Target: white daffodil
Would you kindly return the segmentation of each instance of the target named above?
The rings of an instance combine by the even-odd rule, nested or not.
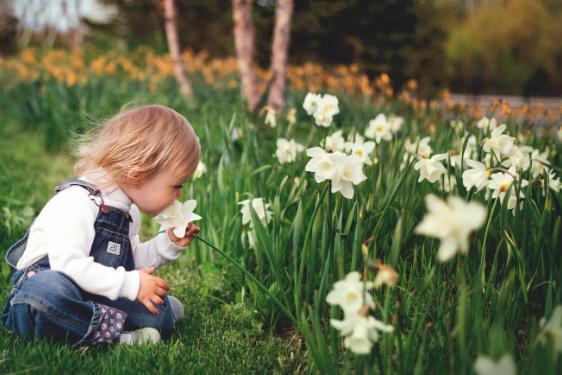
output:
[[[491,179],[488,185],[488,189],[491,189],[491,198],[499,198],[502,203],[505,198],[507,192],[511,186],[518,176],[516,172],[515,167],[511,167],[507,172],[498,172],[491,175]],[[509,210],[514,209],[518,201],[515,187],[512,187],[507,206]],[[522,179],[520,183],[520,189],[521,189],[528,185],[528,181],[523,179]],[[519,198],[524,198],[524,194],[520,190]]]
[[[244,200],[237,203],[242,206],[241,210],[242,218],[242,224],[245,225],[249,222],[252,226],[251,220],[252,220],[250,209],[250,204],[251,204],[260,221],[264,223],[271,221],[272,214],[269,210],[270,204],[264,202],[263,198],[257,198],[253,199]]]
[[[384,332],[392,332],[394,328],[390,325],[387,325],[371,316],[364,316],[357,314],[356,316],[350,317],[346,317],[346,320],[351,321],[352,327],[351,333],[344,339],[344,346],[353,352],[357,354],[365,355],[370,353],[373,343],[379,340],[379,331]]]
[[[307,150],[307,155],[312,158],[305,167],[306,171],[314,173],[315,181],[319,183],[330,179],[332,183],[331,188],[332,194],[339,191],[346,199],[351,199],[354,193],[353,186],[358,184],[367,179],[362,170],[363,162],[359,159],[351,155],[347,155],[338,151],[331,153],[325,151],[319,147],[315,147]]]
[[[454,129],[456,131],[454,132],[460,133],[463,129],[464,125],[462,121],[460,120],[451,120],[450,123],[450,127]]]
[[[344,150],[345,142],[345,140],[342,135],[342,130],[338,130],[331,135],[326,137],[324,146],[325,150],[329,152],[342,151]]]
[[[461,153],[459,152],[454,154],[450,151],[449,150],[448,154],[451,167],[456,168],[461,168],[461,165],[462,164],[466,164],[466,160],[470,160],[470,156],[468,152],[464,152],[463,159],[462,163],[461,162]],[[452,151],[455,152],[457,151]]]
[[[333,116],[339,113],[339,103],[337,97],[327,94],[322,96],[318,94],[308,93],[303,104],[304,109],[306,110],[308,114],[313,116],[318,126],[329,127],[333,120]]]
[[[395,134],[400,130],[404,122],[404,118],[393,113],[389,115],[388,120],[391,132]]]
[[[562,305],[558,305],[554,310],[548,322],[546,321],[546,317],[544,317],[540,320],[540,324],[541,330],[538,337],[539,342],[544,345],[549,341],[554,345],[554,349],[558,352],[562,352]]]
[[[295,108],[291,108],[287,111],[286,115],[286,119],[288,123],[290,126],[294,126],[296,123],[296,110]]]
[[[474,370],[477,375],[516,375],[516,369],[515,364],[511,355],[509,354],[504,354],[497,362],[486,356],[480,355],[477,358],[474,365]]]
[[[242,241],[244,238],[244,236],[246,236],[248,243],[248,247],[251,248],[255,248],[255,243],[256,243],[254,230],[250,229],[246,232],[243,232],[242,235]]]
[[[478,150],[477,138],[473,135],[464,135],[460,140],[459,149],[463,150],[462,149],[466,140],[466,144],[465,155],[471,155],[475,154]]]
[[[200,160],[193,175],[193,178],[196,179],[200,178],[204,174],[207,172],[207,168],[205,164],[201,161]]]
[[[525,171],[529,168],[531,161],[531,154],[533,150],[532,147],[524,145],[514,145],[508,158],[502,162],[502,165],[508,168],[515,167],[516,169]]]
[[[369,121],[368,127],[365,132],[365,136],[368,138],[373,139],[380,144],[381,140],[390,141],[392,138],[392,130],[391,125],[384,114],[380,113],[373,119]]]
[[[296,142],[292,139],[288,140],[282,138],[278,138],[276,142],[276,146],[277,146],[275,155],[281,164],[295,162],[298,152],[302,152],[304,150],[304,146]]]
[[[349,134],[348,139],[346,144],[348,144],[356,142],[362,142],[362,144],[365,140],[364,137],[353,128],[351,133]],[[350,150],[346,148],[346,152]]]
[[[303,107],[307,113],[308,115],[312,115],[315,113],[319,106],[320,100],[321,102],[322,97],[320,94],[312,93],[308,93],[305,98],[303,105]]]
[[[411,143],[409,137],[405,142],[405,150],[412,155],[416,155],[420,156],[424,158],[429,158],[433,151],[430,145],[429,146],[430,137],[428,136]]]
[[[497,122],[495,118],[489,118],[485,116],[478,121],[476,125],[479,129],[484,130],[485,130],[489,129],[490,131],[494,130],[497,126]]]
[[[332,161],[333,154],[327,152],[319,147],[313,147],[306,151],[307,156],[312,158],[305,167],[306,172],[313,172],[315,180],[318,183],[325,181],[334,177],[337,171],[336,166],[333,160]]]
[[[460,168],[462,164],[466,164],[466,161],[471,159],[476,154],[477,150],[477,141],[475,136],[468,134],[458,139],[456,143],[455,149],[448,152],[450,161],[450,165],[455,168]],[[461,161],[461,154],[463,159]],[[466,141],[466,147],[464,146]],[[464,147],[464,154],[463,152]]]
[[[532,164],[531,171],[533,178],[536,178],[543,174],[544,172],[549,170],[547,156],[548,158],[548,151],[541,152],[537,149],[533,149],[531,154],[531,158]]]
[[[236,142],[238,139],[242,138],[243,133],[242,129],[235,127],[233,127],[231,131],[231,140],[232,142]]]
[[[372,164],[369,154],[373,151],[375,147],[375,143],[370,141],[364,142],[361,136],[357,135],[355,138],[355,142],[346,142],[344,146],[347,152],[361,160],[364,164],[368,165]]]
[[[425,197],[428,212],[424,217],[419,225],[415,229],[415,233],[440,239],[441,243],[437,256],[439,261],[443,262],[449,260],[455,255],[457,251],[464,253],[468,253],[468,237],[471,232],[481,227],[485,220],[486,216],[486,211],[485,207],[478,203],[474,202],[467,203],[459,197],[449,196],[446,202],[431,194]]]
[[[326,127],[330,127],[330,124],[331,126],[334,117],[323,112],[316,112],[313,117],[314,117],[315,121],[318,126]]]
[[[357,158],[351,155],[346,155],[337,151],[336,153],[332,154],[332,158],[335,162],[336,168],[336,175],[332,179],[331,192],[334,193],[339,191],[345,198],[349,199],[353,198],[354,192],[353,185],[357,185],[366,180],[366,176],[364,175],[362,170],[363,162]]]
[[[468,190],[475,186],[477,192],[483,189],[488,185],[490,174],[491,174],[489,170],[483,163],[473,160],[466,160],[465,164],[471,167],[462,173],[463,185]]]
[[[502,156],[509,156],[513,147],[514,143],[514,138],[502,133],[506,130],[506,125],[504,124],[493,130],[489,138],[484,139],[483,144],[483,150],[487,153],[494,152],[498,158],[498,160]]]
[[[326,302],[332,305],[339,305],[345,313],[358,313],[363,305],[374,308],[374,302],[372,296],[367,292],[373,288],[373,283],[368,281],[366,282],[361,281],[361,276],[358,272],[354,271],[346,275],[345,279],[335,282],[332,289],[326,296]]]
[[[443,181],[439,180],[439,185],[443,191],[449,193],[454,191],[457,185],[456,179],[453,175],[449,175],[444,178]]]
[[[491,168],[492,164],[492,158],[491,154],[485,154],[482,161],[486,166],[487,168]]]
[[[358,312],[345,312],[343,320],[330,319],[330,325],[339,331],[342,336],[346,336],[353,332],[354,327],[359,317],[360,316]]]
[[[447,158],[447,154],[436,154],[429,158],[419,158],[417,162],[413,166],[415,170],[420,170],[420,176],[418,181],[419,183],[425,179],[432,183],[436,182],[446,173],[446,169],[441,162]]]
[[[166,230],[169,228],[174,228],[173,232],[176,237],[181,238],[185,237],[186,227],[192,222],[201,219],[201,217],[193,212],[197,204],[197,201],[191,199],[183,203],[177,200],[176,200],[169,206],[163,210],[160,214],[155,217],[155,219],[160,225],[160,231]]]
[[[332,95],[326,94],[324,94],[319,104],[316,112],[321,112],[329,116],[333,116],[339,113],[339,102],[337,97]]]
[[[272,128],[276,128],[276,110],[273,108],[269,106],[265,106],[262,111],[263,112],[265,111],[266,116],[265,114],[264,124],[268,125]]]
[[[551,170],[548,175],[548,185],[550,189],[557,193],[559,192],[561,187],[561,182],[559,177],[558,179],[552,170]]]

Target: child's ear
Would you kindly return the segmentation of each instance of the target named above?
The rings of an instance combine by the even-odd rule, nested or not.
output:
[[[138,166],[134,166],[130,168],[127,174],[127,178],[126,179],[131,182],[131,185],[138,185],[139,180],[140,182],[141,173],[140,169]]]

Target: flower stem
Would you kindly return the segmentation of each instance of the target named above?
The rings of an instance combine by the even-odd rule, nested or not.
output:
[[[239,263],[227,254],[225,252],[206,240],[196,235],[195,238],[201,241],[222,255],[239,269],[247,276],[258,285],[259,288],[271,298],[273,302],[277,305],[296,326],[298,326],[298,322],[292,314],[280,300],[274,295],[255,277],[248,271]]]
[[[496,207],[499,200],[499,196],[498,198],[494,200],[494,203],[490,212],[487,223],[482,244],[481,251],[481,260],[480,264],[481,272],[482,285],[485,285],[485,264],[486,245],[492,217]]]

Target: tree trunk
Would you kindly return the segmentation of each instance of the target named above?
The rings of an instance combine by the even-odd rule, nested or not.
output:
[[[82,25],[78,25],[75,29],[71,30],[69,38],[70,39],[70,43],[69,43],[72,49],[80,49],[83,47],[84,35],[84,30]]]
[[[251,13],[252,0],[232,0],[234,27],[233,31],[234,35],[236,52],[238,65],[240,72],[242,87],[242,93],[246,98],[248,102],[248,107],[251,112],[255,111],[256,107],[259,102],[259,91],[258,78],[256,72],[256,68],[253,57],[254,51],[254,28]]]
[[[268,106],[275,109],[279,109],[285,106],[285,95],[287,75],[288,55],[288,51],[290,40],[290,30],[293,7],[293,0],[278,0],[276,9],[274,30],[272,46],[272,57],[271,61],[272,81],[268,97]]]
[[[193,92],[192,87],[186,75],[180,53],[179,41],[175,22],[176,14],[174,0],[163,0],[165,32],[176,79],[180,87],[181,94],[190,102],[193,103]]]

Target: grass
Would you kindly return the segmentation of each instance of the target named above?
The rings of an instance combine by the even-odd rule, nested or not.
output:
[[[299,366],[299,361],[291,358],[295,356],[294,343],[275,336],[264,327],[251,307],[234,301],[234,295],[225,277],[226,270],[208,266],[204,269],[198,265],[186,261],[168,265],[157,271],[159,276],[168,280],[172,287],[172,293],[185,303],[187,317],[178,327],[171,339],[155,347],[123,347],[81,350],[76,351],[64,345],[42,342],[29,342],[0,329],[0,374],[28,373],[103,373],[122,374],[151,372],[164,373],[291,373]],[[61,154],[49,154],[44,151],[42,137],[36,132],[22,132],[12,123],[1,127],[0,146],[0,196],[2,200],[2,223],[0,227],[1,248],[5,249],[24,233],[31,220],[50,196],[53,186],[71,176],[72,159]],[[3,306],[8,292],[9,270],[3,264],[0,287],[0,302]],[[26,207],[34,211],[22,219],[20,212]]]

